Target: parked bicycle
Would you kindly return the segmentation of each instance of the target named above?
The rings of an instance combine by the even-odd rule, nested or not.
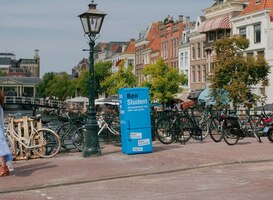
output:
[[[31,153],[37,154],[39,156],[44,158],[51,157],[55,155],[59,152],[61,146],[59,136],[53,131],[49,129],[45,128],[35,128],[35,126],[31,127],[31,129],[30,133],[28,137],[23,137],[24,127],[18,127],[14,128],[13,124],[15,119],[16,119],[16,115],[10,115],[8,116],[9,122],[9,124],[6,130],[6,135],[10,143],[12,150],[12,152],[16,154],[16,148],[21,145],[25,150],[26,157],[29,157]],[[39,115],[35,117],[30,118],[36,123],[40,122],[41,118],[41,116]]]
[[[108,135],[109,140],[110,140],[114,145],[119,146],[121,143],[120,124],[119,119],[113,116],[110,118],[106,119],[105,116],[106,115],[97,115],[97,120],[99,128],[98,135],[99,135],[104,131],[106,130]],[[72,138],[72,141],[75,146],[81,151],[83,151],[85,139],[86,129],[87,128],[83,125],[74,131]]]
[[[48,127],[53,130],[59,135],[61,143],[61,147],[65,150],[69,152],[71,150],[77,148],[74,144],[72,140],[73,134],[75,131],[85,123],[83,119],[83,117],[78,117],[72,118],[66,113],[59,113],[57,117],[58,120],[52,121],[46,124],[46,127]]]
[[[246,137],[255,137],[259,143],[260,141],[261,143],[261,139],[257,131],[257,128],[250,114],[250,111],[248,103],[244,103],[246,104],[245,111],[246,114],[245,119],[241,120],[237,115],[237,113],[235,110],[233,113],[226,115],[221,116],[221,118],[223,122],[222,126],[222,130],[223,138],[228,145],[234,145],[240,140],[238,139],[242,139]]]

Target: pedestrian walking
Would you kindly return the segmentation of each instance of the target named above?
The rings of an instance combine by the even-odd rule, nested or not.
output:
[[[0,162],[1,166],[0,171],[0,177],[7,176],[9,176],[9,169],[7,165],[7,161],[8,162],[14,159],[13,158],[5,137],[4,130],[4,114],[3,109],[4,99],[4,95],[2,91],[0,89]]]

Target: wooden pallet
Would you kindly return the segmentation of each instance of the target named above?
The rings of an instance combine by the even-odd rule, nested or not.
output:
[[[12,139],[11,144],[12,149],[11,149],[15,160],[24,160],[32,158],[39,158],[38,154],[32,149],[28,149],[21,143],[27,144],[31,135],[34,131],[34,129],[38,129],[43,127],[42,126],[41,122],[38,122],[26,116],[24,116],[20,118],[11,118],[9,124],[9,128],[11,132],[15,131],[18,135],[17,136],[19,141],[23,143],[18,142],[16,138],[10,138]],[[36,143],[41,144],[42,144],[42,137],[39,137],[39,139],[35,141]],[[43,151],[42,147],[39,151]],[[33,138],[32,142],[34,142]]]

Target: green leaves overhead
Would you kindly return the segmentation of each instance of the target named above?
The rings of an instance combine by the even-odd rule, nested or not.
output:
[[[174,68],[169,67],[164,61],[163,59],[158,59],[157,63],[145,66],[142,72],[146,79],[142,85],[150,88],[150,92],[151,100],[158,101],[165,104],[167,103],[174,98],[174,94],[180,92],[180,86],[186,81],[186,77],[182,74],[179,74],[178,70]]]
[[[217,100],[217,90],[223,89],[229,92],[229,97],[233,102],[235,106],[256,97],[252,88],[258,84],[264,86],[268,86],[268,74],[270,71],[270,69],[264,58],[264,56],[260,55],[255,57],[253,56],[245,56],[242,52],[248,48],[249,43],[248,39],[237,35],[232,36],[232,37],[219,40],[215,42],[214,49],[216,53],[216,58],[215,67],[211,78],[212,94]]]
[[[124,67],[124,63],[122,63],[119,67],[118,71],[105,79],[101,84],[102,87],[105,88],[105,93],[106,91],[107,95],[113,95],[118,93],[118,89],[121,88],[125,88],[136,87],[137,85],[137,77],[134,75],[132,66],[128,66],[127,68]]]

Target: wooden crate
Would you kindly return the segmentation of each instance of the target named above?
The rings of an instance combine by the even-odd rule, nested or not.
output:
[[[17,134],[18,140],[22,142],[18,142],[16,138],[11,138],[12,140],[12,144],[11,146],[13,147],[12,152],[15,160],[25,160],[31,158],[36,158],[40,157],[36,154],[36,152],[31,149],[26,148],[22,143],[27,144],[31,135],[34,131],[34,129],[37,129],[42,127],[42,126],[41,122],[37,123],[34,122],[36,121],[26,116],[24,116],[20,118],[11,118],[9,124],[9,128],[11,132],[15,131]],[[42,144],[42,139],[40,136],[38,141],[39,144]],[[39,151],[43,151],[42,147]]]

